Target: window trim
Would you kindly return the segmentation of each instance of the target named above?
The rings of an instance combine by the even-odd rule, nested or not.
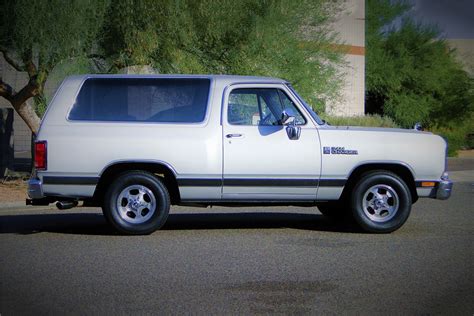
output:
[[[90,124],[128,124],[141,125],[139,124],[148,125],[174,125],[197,126],[202,126],[206,125],[209,119],[211,111],[211,101],[213,97],[213,93],[215,80],[214,78],[205,76],[201,77],[160,77],[149,76],[145,77],[138,76],[125,76],[108,77],[108,76],[86,76],[79,85],[77,91],[75,91],[73,100],[67,112],[65,118],[68,123],[77,124],[83,123]],[[151,80],[177,80],[181,79],[196,80],[200,80],[204,79],[209,81],[209,88],[205,114],[203,120],[198,122],[157,122],[135,121],[111,120],[107,121],[99,120],[78,120],[69,118],[72,110],[81,91],[86,81],[95,79],[118,80],[128,79]]]
[[[289,82],[285,82],[286,89],[287,87],[290,92],[292,96],[294,96],[305,110],[311,119],[318,127],[320,126],[324,126],[325,124],[324,122],[316,111],[312,109],[310,105],[305,102],[294,88]],[[313,111],[317,118],[314,118],[312,114],[309,112]]]
[[[288,98],[292,102],[303,119],[305,120],[305,124],[297,125],[300,127],[304,127],[309,125],[309,120],[299,104],[294,98],[291,93],[287,92],[284,84],[272,82],[264,83],[266,82],[253,83],[249,83],[244,82],[240,83],[234,83],[225,87],[223,93],[221,115],[221,126],[225,117],[226,123],[232,126],[256,126],[254,127],[263,126],[285,126],[283,125],[244,125],[232,124],[229,120],[228,113],[229,99],[231,94],[234,90],[243,89],[272,89],[279,90],[285,94]],[[279,93],[278,96],[281,103],[281,97]],[[225,107],[225,113],[223,112]]]

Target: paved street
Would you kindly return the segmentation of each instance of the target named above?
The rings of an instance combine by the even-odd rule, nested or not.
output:
[[[361,314],[369,313],[412,314],[457,314],[472,315],[474,311],[474,235],[473,224],[474,186],[470,182],[456,183],[453,197],[449,201],[420,200],[414,207],[411,217],[402,229],[389,235],[375,235],[358,233],[349,226],[333,224],[312,208],[228,208],[216,207],[211,209],[175,208],[165,228],[149,236],[128,237],[116,235],[107,225],[99,210],[79,208],[63,211],[32,208],[0,211],[0,282],[1,290],[0,311],[1,315],[22,314],[89,314],[108,313],[129,314],[186,313],[209,314],[287,313],[296,314],[334,313]]]

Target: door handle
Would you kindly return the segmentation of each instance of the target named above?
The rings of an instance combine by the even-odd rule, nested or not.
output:
[[[244,135],[240,134],[236,133],[238,134],[228,134],[227,133],[226,138],[238,138],[243,136]]]

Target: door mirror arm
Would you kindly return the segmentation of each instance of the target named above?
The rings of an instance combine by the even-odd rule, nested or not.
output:
[[[295,121],[295,116],[292,110],[293,109],[285,109],[282,111],[281,118],[281,124],[284,125],[288,125]]]

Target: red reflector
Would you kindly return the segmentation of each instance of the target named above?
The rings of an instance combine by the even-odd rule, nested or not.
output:
[[[35,142],[35,147],[34,158],[35,168],[38,170],[45,170],[47,167],[47,142],[45,141],[39,141]]]

